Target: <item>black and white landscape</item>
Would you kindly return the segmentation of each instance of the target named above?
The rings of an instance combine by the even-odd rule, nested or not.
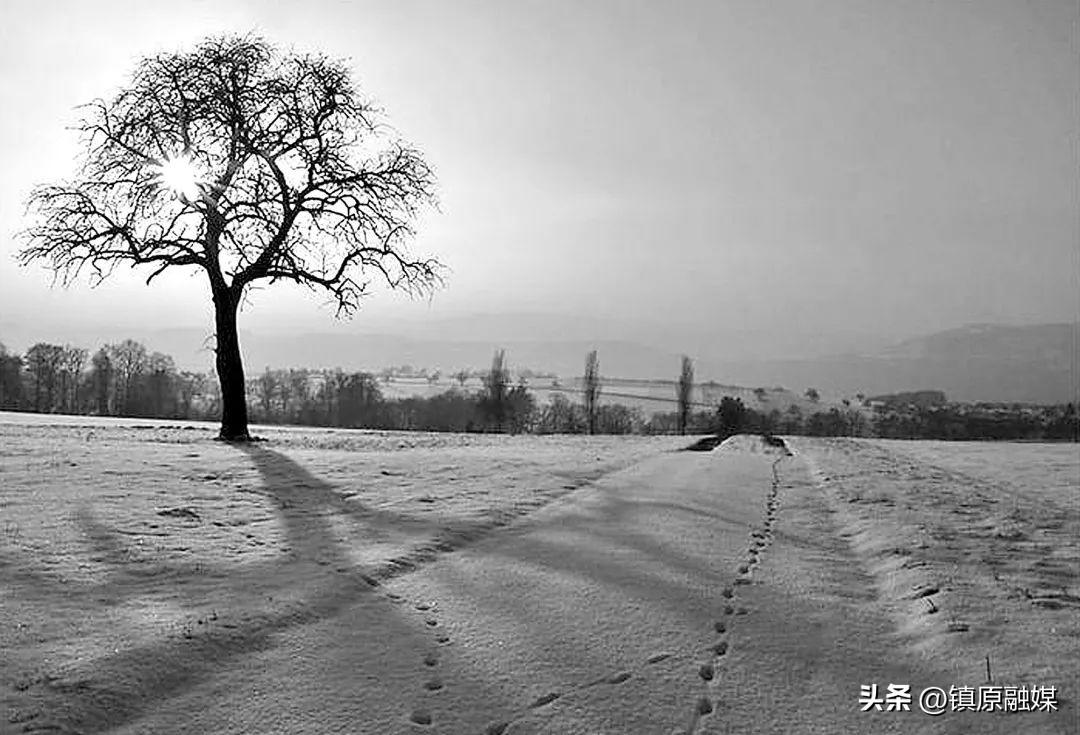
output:
[[[0,9],[0,648],[0,733],[447,733],[451,735],[794,733],[1080,733],[1080,173],[1080,7],[1071,0],[956,2],[493,2],[97,2],[9,0]]]

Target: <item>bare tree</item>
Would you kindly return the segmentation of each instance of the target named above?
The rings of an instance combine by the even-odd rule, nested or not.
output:
[[[506,399],[506,421],[510,431],[514,434],[533,431],[536,423],[536,404],[535,400],[528,390],[528,386],[524,379],[520,379],[518,384],[507,392]]]
[[[182,371],[178,377],[178,389],[179,411],[182,418],[192,418],[192,412],[196,397],[204,391],[207,378],[203,373],[197,373],[189,371]]]
[[[287,388],[285,392],[297,406],[295,420],[300,421],[305,414],[310,411],[311,390],[310,375],[308,369],[289,369],[286,382]],[[287,409],[283,407],[286,422],[295,419],[290,419]]]
[[[262,374],[255,380],[259,404],[264,422],[272,422],[275,420],[273,415],[274,401],[279,392],[279,387],[278,374],[267,366]]]
[[[237,329],[237,312],[249,287],[261,281],[291,281],[332,295],[339,315],[352,315],[374,278],[412,294],[427,294],[439,284],[439,262],[410,255],[407,248],[419,212],[434,201],[434,176],[418,151],[392,136],[378,109],[353,86],[347,64],[321,55],[282,52],[260,38],[227,36],[207,39],[192,51],[162,54],[141,60],[128,84],[113,99],[90,102],[80,125],[85,155],[74,180],[35,188],[28,203],[35,218],[23,234],[22,262],[45,261],[65,285],[85,273],[98,283],[121,264],[151,268],[147,284],[166,269],[190,266],[205,272],[215,310],[216,368],[222,394],[221,439],[249,439],[245,379]]]
[[[83,371],[88,355],[87,350],[69,345],[64,345],[61,359],[61,411],[68,413],[81,413],[80,392],[80,386],[83,376]]]
[[[23,408],[24,392],[22,378],[23,358],[17,354],[9,353],[4,345],[0,342],[0,409],[7,410],[18,410]]]
[[[127,339],[117,345],[106,345],[113,371],[115,391],[115,411],[122,416],[132,416],[138,407],[137,394],[139,385],[148,368],[149,360],[145,346],[131,339]]]
[[[172,356],[158,352],[154,352],[147,358],[146,389],[140,408],[141,412],[156,417],[168,417],[175,416],[177,407],[177,369]]]
[[[747,410],[741,399],[728,396],[724,396],[719,404],[717,413],[718,423],[718,433],[725,438],[742,432],[746,423]]]
[[[597,417],[598,401],[601,389],[600,380],[598,355],[596,350],[592,350],[587,354],[583,385],[583,393],[588,433],[595,434],[597,429]]]
[[[484,378],[484,393],[481,400],[483,410],[498,432],[504,431],[508,414],[508,400],[510,375],[505,363],[505,351],[500,349],[494,353],[491,367],[488,373]]]
[[[690,411],[694,379],[693,363],[690,357],[683,355],[681,362],[681,372],[677,387],[678,415],[678,430],[681,435],[686,433]]]
[[[55,411],[60,387],[60,372],[63,362],[63,347],[46,343],[36,343],[28,349],[25,358],[26,367],[31,381],[33,400],[33,411],[47,413]]]
[[[94,410],[97,415],[106,416],[113,414],[115,399],[115,373],[109,351],[106,347],[102,347],[91,358],[90,384],[93,395]]]

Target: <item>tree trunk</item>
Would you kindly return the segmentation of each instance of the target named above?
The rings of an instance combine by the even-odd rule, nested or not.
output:
[[[238,338],[237,317],[239,298],[227,289],[214,294],[216,333],[216,369],[220,383],[222,403],[222,417],[219,438],[226,441],[249,441],[245,378]]]

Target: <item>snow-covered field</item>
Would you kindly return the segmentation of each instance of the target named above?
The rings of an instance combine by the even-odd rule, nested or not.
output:
[[[398,575],[534,510],[608,472],[688,443],[687,438],[541,437],[257,428],[267,442],[239,448],[214,441],[215,427],[205,423],[0,414],[0,672],[0,733],[22,722],[29,726],[71,703],[70,693],[102,686],[79,711],[60,716],[89,730],[125,718],[112,715],[139,706],[128,699],[160,686],[158,666],[180,668],[184,680],[210,668],[214,653],[200,644],[209,630],[216,645],[229,646],[230,630],[249,639],[253,630],[268,632],[332,612],[352,600],[352,588]],[[159,650],[169,661],[147,660],[146,650]]]
[[[822,507],[860,572],[874,585],[876,605],[891,618],[902,647],[954,674],[954,680],[976,686],[987,684],[988,673],[995,683],[1055,685],[1069,715],[1058,720],[1064,732],[1080,732],[1076,701],[1080,688],[1080,455],[1075,444],[809,439],[791,438],[823,500]],[[1021,720],[1016,732],[1043,732]]]
[[[0,732],[670,733],[743,732],[1076,732],[1080,619],[1080,459],[1074,445],[940,443],[793,438],[794,458],[771,454],[755,439],[737,436],[712,453],[678,452],[692,437],[526,437],[258,428],[267,441],[244,447],[218,443],[210,424],[0,414]],[[963,685],[985,684],[987,655],[995,683],[1057,685],[1060,712],[958,718],[857,711],[859,683],[887,673]]]

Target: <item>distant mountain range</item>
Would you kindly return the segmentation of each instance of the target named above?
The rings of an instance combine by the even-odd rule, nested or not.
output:
[[[778,383],[790,387],[810,385],[823,390],[872,394],[934,389],[944,391],[950,400],[999,402],[1056,403],[1080,400],[1080,323],[1025,326],[973,325],[907,340],[871,354],[849,354],[802,360],[756,361],[724,365],[732,380],[741,381],[755,376],[766,384]]]
[[[724,359],[724,355],[760,353],[767,342],[761,335],[719,334],[659,334],[651,329],[625,330],[616,338],[588,339],[588,333],[618,333],[599,324],[546,322],[540,317],[516,325],[508,316],[404,325],[393,334],[315,333],[280,335],[241,331],[241,341],[249,373],[272,367],[339,367],[350,370],[373,370],[404,364],[453,371],[487,366],[496,348],[505,349],[509,365],[551,371],[565,377],[581,375],[587,351],[598,349],[603,374],[628,378],[676,378],[681,354],[670,348],[677,340],[694,359],[697,379],[755,387],[783,386],[800,393],[810,386],[834,397],[934,389],[944,391],[950,400],[1055,403],[1080,400],[1080,323],[1023,326],[971,325],[911,339],[887,346],[873,343],[864,351],[796,358],[758,357],[738,360]],[[151,331],[143,334],[98,335],[87,340],[76,335],[30,335],[27,340],[66,340],[89,347],[129,336],[156,350],[171,354],[182,368],[205,370],[213,366],[208,330],[184,328]],[[25,349],[6,328],[0,338]]]

